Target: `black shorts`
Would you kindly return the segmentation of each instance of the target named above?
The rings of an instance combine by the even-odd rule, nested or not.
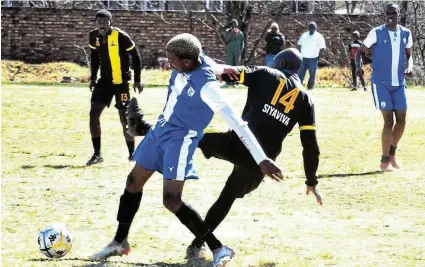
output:
[[[100,103],[106,105],[109,109],[113,97],[115,97],[115,103],[116,101],[115,107],[118,109],[125,109],[130,102],[130,92],[128,83],[116,84],[110,84],[99,81],[96,85],[92,93],[91,102],[95,102]]]
[[[234,131],[227,131],[229,132],[215,133],[206,133],[199,143],[198,147],[201,149],[206,158],[214,157],[228,161],[234,164],[233,170],[226,183],[222,193],[232,197],[240,198],[256,189],[260,184],[264,178],[264,175],[258,165],[253,158],[248,150]]]

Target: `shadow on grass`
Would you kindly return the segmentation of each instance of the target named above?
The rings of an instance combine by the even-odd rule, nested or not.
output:
[[[48,165],[44,165],[42,166],[46,168],[61,169],[69,168],[72,169],[82,169],[87,167],[88,166],[82,165],[77,166],[75,165],[64,165],[58,164],[60,165],[56,165],[46,164]]]
[[[37,167],[34,165],[22,165],[21,168],[24,169],[31,169]]]
[[[61,165],[55,165],[48,164],[41,166],[45,168],[59,169],[63,169],[67,168],[74,169],[82,169],[87,167],[84,165],[79,166],[73,165],[65,165],[59,164]],[[24,169],[30,169],[35,168],[38,166],[32,165],[22,165],[21,168]]]
[[[278,265],[275,263],[269,262],[265,262],[263,263],[259,263],[259,266],[258,264],[254,265],[249,265],[249,267],[275,267]]]
[[[326,174],[318,175],[318,177],[319,179],[324,178],[339,178],[355,176],[362,176],[378,174],[384,173],[381,171],[369,171],[371,172],[356,173],[338,174]]]
[[[38,258],[34,258],[29,260],[31,262],[49,262],[53,261],[58,262],[62,262],[66,265],[66,262],[79,261],[88,262],[85,264],[79,265],[72,262],[72,266],[91,267],[105,267],[110,266],[115,263],[124,265],[129,266],[152,267],[209,267],[212,265],[212,261],[204,260],[191,260],[186,263],[170,263],[160,262],[149,264],[145,263],[141,263],[120,261],[116,261],[112,260],[96,262],[97,261],[92,261],[86,258],[68,258],[58,259]],[[264,266],[271,267],[276,265],[266,265]]]

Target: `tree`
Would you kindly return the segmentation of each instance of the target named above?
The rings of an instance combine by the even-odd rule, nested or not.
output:
[[[253,63],[257,55],[260,42],[264,37],[272,22],[280,17],[286,9],[289,11],[289,6],[287,2],[281,1],[277,2],[269,1],[245,1],[229,1],[225,2],[225,8],[220,12],[212,12],[206,8],[205,11],[205,16],[199,15],[195,15],[195,18],[199,20],[216,33],[217,38],[224,44],[224,32],[230,25],[230,20],[235,19],[238,21],[240,30],[243,32],[245,39],[245,48],[242,54],[243,64]],[[253,37],[249,34],[253,31],[252,27],[262,27],[261,35]],[[268,21],[260,26],[259,20]]]

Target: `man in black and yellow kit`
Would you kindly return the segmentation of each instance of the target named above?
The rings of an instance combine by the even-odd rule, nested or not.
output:
[[[100,150],[101,146],[101,136],[100,117],[102,112],[106,106],[110,106],[113,96],[116,102],[115,106],[118,110],[123,130],[129,153],[129,160],[133,162],[134,142],[134,138],[126,133],[127,129],[127,124],[125,116],[125,111],[130,99],[129,82],[131,78],[129,56],[131,54],[134,72],[134,90],[140,93],[143,89],[141,82],[141,64],[140,55],[133,41],[127,33],[115,27],[111,27],[112,17],[110,12],[106,10],[101,10],[96,13],[95,20],[97,29],[90,32],[89,37],[89,46],[91,49],[91,75],[89,88],[92,92],[90,115],[90,129],[94,151],[93,157],[87,162],[87,166],[103,162]],[[97,74],[100,66],[100,77],[97,81]]]

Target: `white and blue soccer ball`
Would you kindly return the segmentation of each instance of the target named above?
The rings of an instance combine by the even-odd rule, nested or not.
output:
[[[64,256],[71,250],[72,246],[72,239],[70,234],[64,225],[59,223],[55,223],[49,225],[43,229],[39,233],[38,239],[37,241],[40,252],[46,256],[50,258],[60,258]]]

